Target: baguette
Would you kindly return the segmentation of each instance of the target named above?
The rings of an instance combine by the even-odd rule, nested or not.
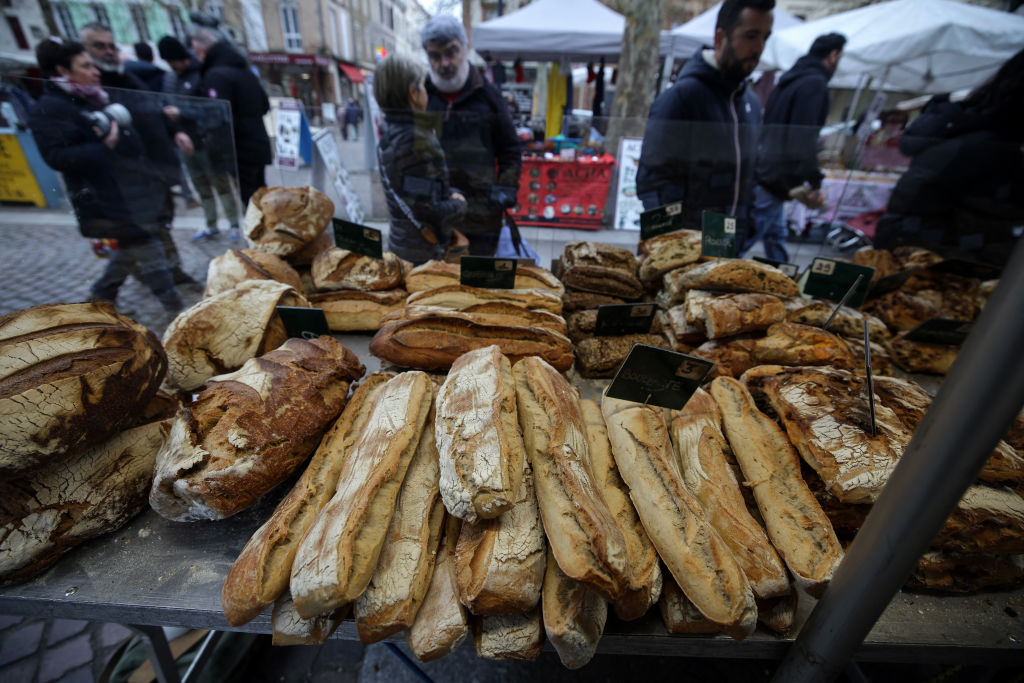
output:
[[[790,587],[789,593],[776,597],[758,601],[758,611],[759,621],[773,631],[784,636],[788,636],[795,622],[798,604],[799,592]]]
[[[477,654],[482,659],[495,660],[510,659],[532,661],[537,659],[544,644],[544,631],[539,607],[526,612],[477,617],[473,621],[474,642]]]
[[[600,594],[587,585],[574,580],[564,574],[549,549],[542,593],[542,611],[544,630],[564,666],[569,669],[577,669],[588,663],[594,656],[607,619],[607,602]]]
[[[793,447],[780,427],[757,408],[749,392],[737,379],[721,377],[711,381],[711,392],[722,413],[725,432],[748,485],[753,489],[754,496],[772,542],[799,584],[811,594],[820,596],[844,555],[830,522],[801,476],[799,459]]]
[[[272,614],[272,645],[277,646],[308,645],[320,645],[326,642],[348,614],[350,610],[350,605],[345,605],[327,614],[320,615],[306,619],[297,613],[290,595],[285,591],[274,603]]]
[[[459,536],[461,520],[446,514],[444,525],[444,532],[438,551],[431,579],[425,596],[412,624],[406,632],[406,642],[420,662],[429,662],[448,655],[458,647],[469,632],[468,618],[465,607],[460,602],[454,564],[455,547]]]
[[[549,290],[543,289],[489,289],[458,285],[447,285],[427,291],[413,292],[407,297],[407,304],[431,305],[458,310],[477,304],[491,302],[506,302],[526,308],[546,311],[557,314],[562,314],[562,303],[561,296]]]
[[[629,491],[619,474],[612,456],[607,431],[600,407],[594,401],[582,400],[580,404],[586,425],[591,469],[596,487],[602,495],[623,535],[629,557],[628,566],[629,579],[624,595],[614,605],[616,615],[624,621],[634,620],[644,615],[652,605],[657,602],[662,590],[662,575],[660,559],[629,497]]]
[[[671,432],[672,441],[686,488],[699,502],[710,523],[720,534],[747,577],[756,598],[761,600],[789,593],[788,576],[778,555],[761,526],[749,513],[738,482],[728,462],[729,447],[721,431],[721,415],[712,397],[702,389],[697,389],[682,410],[672,411]]]
[[[435,431],[440,469],[440,489],[442,500],[449,513],[466,521],[494,518],[511,508],[520,497],[526,456],[518,422],[514,380],[510,363],[496,345],[463,354],[453,365],[452,370],[438,392],[435,420]]]
[[[338,420],[324,438],[298,481],[286,497],[279,503],[272,516],[251,537],[228,572],[222,591],[222,605],[228,624],[236,627],[248,623],[287,591],[293,562],[301,540],[337,488],[338,477],[348,454],[368,418],[377,395],[389,377],[379,372],[366,378],[355,391]]]
[[[668,633],[675,634],[709,634],[718,633],[723,630],[723,626],[706,618],[685,594],[669,573],[664,579],[664,586],[658,603],[663,622]]]
[[[730,636],[739,640],[751,634],[756,626],[756,606],[749,582],[725,543],[709,523],[699,504],[685,488],[676,462],[662,411],[653,407],[612,398],[604,394],[602,408],[614,457],[620,473],[630,489],[630,496],[645,527],[660,556],[681,588],[707,618],[721,625]]]
[[[387,382],[381,390],[365,425],[342,467],[337,491],[321,512],[300,543],[291,571],[290,588],[298,613],[307,618],[332,610],[354,600],[365,590],[375,570],[401,484],[413,454],[419,442],[431,404],[433,387],[428,376],[418,371],[398,375]]]
[[[622,533],[595,484],[591,469],[586,429],[576,393],[564,377],[541,359],[532,357],[519,361],[513,369],[517,399],[518,417],[534,479],[539,508],[550,547],[562,571],[571,579],[588,585],[611,601],[620,600],[629,584],[628,553]]]
[[[531,475],[527,469],[519,499],[513,507],[497,518],[463,523],[455,553],[455,566],[460,600],[474,615],[495,615],[532,610],[540,599],[545,567],[545,538],[537,504]]]
[[[432,574],[445,511],[439,493],[439,466],[434,434],[432,409],[403,483],[384,546],[380,554],[376,570],[367,589],[356,599],[354,611],[359,638],[364,645],[377,642],[412,625],[428,588]]]

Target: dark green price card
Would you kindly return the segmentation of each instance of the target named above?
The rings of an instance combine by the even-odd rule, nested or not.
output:
[[[681,409],[704,380],[713,367],[713,362],[645,344],[635,344],[607,389],[607,396],[672,409]]]
[[[383,259],[382,234],[379,230],[333,217],[332,222],[336,246],[363,255],[378,259]]]
[[[460,262],[460,282],[462,285],[485,288],[511,289],[515,287],[517,260],[475,256],[462,256]]]
[[[803,285],[803,294],[839,303],[856,282],[858,276],[862,276],[859,284],[844,303],[849,307],[858,308],[863,304],[867,296],[875,269],[868,267],[821,257],[816,257],[807,272],[807,277]]]
[[[940,318],[934,318],[926,321],[903,335],[906,340],[928,343],[958,346],[963,344],[973,326],[972,322]]]
[[[736,234],[737,220],[734,216],[708,211],[702,211],[702,256],[717,258],[734,258],[736,254]]]
[[[615,304],[599,306],[595,326],[595,336],[618,335],[649,332],[656,310],[656,305],[648,303],[639,303],[637,304]]]
[[[327,335],[331,333],[324,311],[318,308],[314,308],[283,306],[277,306],[276,310],[282,321],[289,337],[297,337],[309,340],[323,335]]]
[[[681,202],[676,202],[642,212],[640,216],[640,239],[648,239],[663,234],[684,228]]]
[[[799,271],[799,267],[795,264],[779,261],[765,257],[755,256],[754,255],[753,260],[775,267],[788,277],[795,279]]]

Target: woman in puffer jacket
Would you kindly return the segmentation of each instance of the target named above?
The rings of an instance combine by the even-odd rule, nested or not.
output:
[[[391,222],[388,250],[417,265],[432,259],[442,259],[452,240],[452,231],[465,213],[466,201],[462,194],[450,187],[445,157],[435,131],[437,117],[426,113],[427,95],[424,85],[427,70],[424,66],[406,57],[389,56],[376,69],[373,93],[385,116],[380,126],[379,156]]]

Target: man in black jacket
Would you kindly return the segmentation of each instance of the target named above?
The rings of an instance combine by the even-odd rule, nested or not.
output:
[[[247,59],[227,40],[208,28],[198,27],[192,35],[192,48],[202,65],[197,95],[230,101],[242,208],[247,207],[249,199],[256,190],[265,185],[265,168],[272,160],[272,152],[263,117],[270,109],[268,97],[256,75],[250,70]]]
[[[830,103],[828,84],[840,61],[846,38],[837,32],[817,36],[807,55],[800,58],[790,70],[783,74],[767,102],[756,173],[757,183],[754,205],[755,231],[742,246],[740,256],[751,248],[759,239],[763,239],[766,257],[787,263],[789,259],[785,245],[787,230],[783,212],[783,203],[792,197],[813,208],[824,205],[824,195],[820,188],[823,176],[818,167],[817,141],[820,130],[827,117]]]
[[[441,120],[440,141],[446,156],[452,186],[464,193],[468,206],[461,229],[470,241],[469,253],[475,255],[490,256],[494,254],[500,234],[505,209],[515,205],[521,167],[521,147],[508,110],[498,90],[484,79],[479,70],[468,63],[466,32],[461,23],[452,16],[439,15],[428,21],[422,29],[421,38],[431,68],[426,86],[428,96],[427,112],[437,112]]]
[[[718,14],[713,48],[700,48],[687,63],[673,86],[656,98],[650,109],[637,175],[638,195],[647,210],[681,200],[684,217],[691,227],[700,229],[703,209],[737,217],[736,244],[742,244],[749,219],[753,188],[753,164],[761,119],[761,108],[757,98],[747,87],[746,79],[757,65],[772,27],[774,0],[725,0]]]

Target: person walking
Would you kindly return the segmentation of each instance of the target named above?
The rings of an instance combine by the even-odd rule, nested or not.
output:
[[[646,210],[678,201],[682,202],[682,212],[690,227],[701,229],[701,211],[708,210],[733,216],[737,219],[736,244],[743,244],[750,222],[754,183],[754,166],[761,121],[761,106],[755,94],[748,88],[747,78],[758,64],[773,23],[774,0],[724,0],[717,17],[713,48],[700,47],[683,68],[673,86],[657,97],[651,106],[637,172],[637,192]]]
[[[199,26],[192,33],[192,48],[202,67],[198,95],[230,101],[240,195],[244,211],[252,194],[265,184],[265,166],[272,162],[272,149],[262,117],[270,110],[269,99],[258,78],[249,69],[248,61],[229,41],[210,28]]]
[[[400,257],[418,265],[432,259],[443,260],[447,249],[452,241],[453,230],[465,214],[466,201],[463,195],[450,187],[444,154],[432,128],[432,117],[424,115],[428,98],[425,87],[426,69],[414,60],[392,54],[377,67],[374,80],[374,97],[383,110],[384,118],[380,126],[379,152],[384,186],[391,222],[387,248]]]
[[[163,227],[160,222],[161,202],[152,200],[163,192],[163,180],[150,163],[140,137],[133,124],[125,120],[120,123],[105,111],[111,98],[100,85],[100,75],[83,43],[50,38],[36,47],[37,63],[47,80],[43,93],[30,114],[29,125],[41,154],[48,165],[63,174],[82,236],[93,238],[114,238],[118,244],[100,278],[91,286],[90,300],[115,303],[119,288],[130,274],[147,286],[168,312],[174,314],[183,309],[183,303],[175,288],[159,235]]]
[[[816,37],[807,55],[802,56],[790,70],[783,74],[769,97],[765,110],[756,174],[757,184],[754,199],[754,231],[740,248],[740,257],[762,239],[767,258],[788,263],[789,257],[785,245],[788,232],[783,209],[785,200],[796,199],[811,208],[820,208],[826,202],[821,187],[823,176],[818,167],[818,136],[828,114],[830,102],[828,83],[838,67],[846,41],[845,35],[830,33]]]
[[[363,118],[363,110],[354,98],[349,98],[344,114],[343,139],[348,140],[348,127],[352,125],[352,131],[353,139],[358,141],[359,137],[359,126]]]
[[[428,20],[421,32],[421,40],[431,68],[425,86],[428,96],[427,109],[438,117],[441,132],[439,137],[450,171],[452,184],[464,194],[468,204],[462,228],[470,242],[469,253],[473,255],[492,256],[496,250],[506,210],[515,205],[521,170],[521,146],[508,110],[498,90],[468,61],[467,38],[462,24],[452,16],[440,15]]]

